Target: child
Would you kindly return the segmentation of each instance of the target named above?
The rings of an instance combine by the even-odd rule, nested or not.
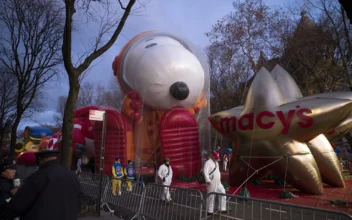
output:
[[[120,158],[116,157],[115,161],[112,166],[112,173],[113,177],[112,182],[112,193],[115,197],[116,195],[116,190],[117,192],[120,197],[121,193],[121,181],[124,175],[123,168],[122,164],[120,162]]]
[[[128,160],[128,164],[125,168],[125,173],[127,181],[127,191],[130,192],[132,191],[132,182],[130,181],[134,181],[135,177],[135,166],[133,164],[132,160]]]

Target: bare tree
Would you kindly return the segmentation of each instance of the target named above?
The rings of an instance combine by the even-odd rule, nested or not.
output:
[[[67,97],[65,96],[60,96],[58,97],[57,108],[57,114],[54,116],[55,118],[56,127],[60,127],[58,128],[62,129],[63,119],[65,107],[67,99]]]
[[[251,79],[258,70],[258,61],[262,59],[269,60],[281,56],[284,50],[285,37],[291,32],[293,26],[280,8],[271,8],[266,5],[260,0],[249,0],[247,1],[235,1],[233,4],[233,11],[217,22],[212,28],[211,32],[205,34],[209,37],[211,43],[205,52],[207,52],[211,76],[211,111],[214,112],[240,105],[244,102]]]
[[[85,83],[81,85],[80,93],[79,93],[75,107],[77,109],[86,106],[94,105],[95,106],[110,106],[115,108],[118,112],[121,108],[124,96],[124,95],[120,90],[119,86],[116,79],[112,79],[109,84],[108,88],[107,88],[100,84],[95,84],[91,82]],[[61,96],[58,98],[57,115],[55,116],[56,126],[61,128],[63,120],[66,101],[67,101],[67,96]]]
[[[206,49],[206,53],[208,57],[208,61],[210,69],[211,100],[211,112],[215,113],[222,110],[227,109],[243,104],[244,99],[246,94],[246,90],[249,86],[247,82],[248,82],[251,77],[251,67],[249,67],[247,62],[243,60],[240,56],[236,56],[235,52],[230,50],[224,53],[223,45],[213,44]]]
[[[102,102],[102,105],[110,106],[114,108],[119,111],[121,111],[124,98],[124,94],[120,89],[120,87],[115,77],[114,77],[110,80],[110,84],[109,84],[107,89],[105,89],[105,93],[100,96],[99,96]]]
[[[305,0],[303,7],[307,8],[316,13],[312,13],[311,17],[317,21],[324,24],[325,29],[329,30],[330,34],[322,36],[335,43],[334,57],[337,63],[342,67],[345,77],[346,82],[350,90],[352,90],[352,82],[351,78],[352,70],[352,36],[351,38],[352,30],[352,24],[348,23],[348,19],[343,8],[338,1],[330,0]]]
[[[13,75],[6,70],[6,68],[0,68],[1,79],[0,82],[0,149],[3,145],[4,147],[4,142],[7,136],[11,131],[11,127],[13,123],[15,114],[16,106],[16,87],[17,87],[15,79]]]
[[[247,1],[235,1],[233,4],[233,12],[231,12],[213,26],[211,32],[206,33],[210,40],[212,45],[221,46],[225,53],[233,54],[237,57],[241,56],[242,59],[247,62],[252,71],[253,75],[256,71],[256,62],[259,58],[261,50],[265,53],[268,59],[281,55],[283,51],[282,39],[283,33],[290,31],[291,25],[281,8],[271,8],[266,5],[260,0],[249,0]]]
[[[80,86],[80,92],[76,103],[75,108],[80,108],[85,106],[94,105],[96,102],[96,94],[95,88],[96,90],[96,85],[92,83],[86,83]]]
[[[79,79],[81,75],[92,63],[95,60],[109,49],[117,39],[121,32],[131,12],[136,0],[129,0],[127,6],[126,6],[119,0],[117,2],[123,12],[122,16],[117,20],[106,19],[105,15],[101,16],[96,10],[94,12],[95,7],[102,7],[106,15],[109,11],[109,8],[113,8],[117,5],[111,3],[117,1],[103,1],[83,0],[79,1],[69,0],[65,0],[65,11],[66,15],[62,51],[62,55],[64,58],[64,64],[69,80],[69,89],[68,98],[66,103],[63,124],[63,139],[62,143],[63,149],[62,164],[67,167],[71,167],[72,149],[72,137],[73,115],[80,88]],[[95,39],[92,52],[85,56],[82,62],[75,67],[73,63],[72,48],[73,16],[78,11],[83,11],[91,12],[87,14],[94,17],[94,15],[100,19],[101,23],[99,32]],[[103,7],[105,3],[109,7]],[[104,41],[106,37],[108,40]]]
[[[62,61],[60,54],[59,54],[62,36],[62,20],[61,10],[55,5],[55,1],[45,0],[2,0],[0,7],[0,25],[1,29],[0,48],[0,62],[16,78],[17,91],[13,91],[17,94],[16,107],[16,115],[12,124],[11,139],[11,149],[13,150],[16,143],[16,132],[21,119],[25,115],[30,116],[33,111],[37,110],[40,106],[37,98],[43,87],[57,72],[57,67]]]
[[[327,28],[326,19],[322,19],[315,21],[309,17],[306,11],[302,11],[301,16],[292,35],[288,37],[285,46],[285,51],[280,58],[280,62],[283,67],[290,72],[300,87],[303,94],[308,95],[343,89],[346,85],[344,78],[343,69],[336,57],[336,52],[337,48],[336,43],[332,38],[332,33],[331,29]]]

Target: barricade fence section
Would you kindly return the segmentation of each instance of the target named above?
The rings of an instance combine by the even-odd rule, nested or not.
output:
[[[95,174],[87,173],[80,173],[78,177],[78,178],[80,182],[81,192],[81,212],[85,212],[94,211],[96,210],[97,203],[99,196],[99,186],[100,188],[99,179],[99,175]],[[105,190],[109,181],[109,177],[105,176],[103,176],[102,183],[102,193]]]
[[[106,203],[115,205],[136,213],[139,213],[141,209],[141,205],[143,193],[145,186],[143,182],[138,182],[126,179],[122,179],[110,178],[106,185],[106,189],[102,199]]]
[[[207,216],[204,218],[210,220],[220,219],[227,220],[231,219],[244,220],[291,220],[351,220],[352,217],[346,213],[323,209],[295,205],[251,198],[246,198],[232,195],[216,193],[211,193],[207,195],[207,199],[213,196],[215,197],[214,202],[214,210],[221,208],[224,210],[219,204],[221,197],[226,197],[226,212],[216,212],[212,216]],[[206,203],[206,208],[205,213],[209,212],[208,207],[208,203]]]
[[[199,219],[250,220],[348,220],[352,220],[352,217],[346,213],[289,204],[251,198],[246,198],[227,194],[211,193],[207,195],[207,198],[203,198],[203,193],[197,190],[154,184],[143,185],[145,183],[123,179],[119,180],[103,176],[102,189],[101,204],[106,206],[113,212],[108,205],[114,206],[112,208],[120,207],[135,213],[133,219],[138,219],[142,218],[166,220],[172,219],[193,220]],[[80,173],[79,180],[81,184],[81,191],[86,201],[93,201],[95,206],[99,195],[99,175],[88,173]],[[207,217],[208,207],[207,199],[212,196],[214,197],[214,215]],[[226,208],[219,206],[219,198],[226,198]],[[226,210],[226,212],[220,212],[216,210]],[[117,189],[120,184],[120,190]]]
[[[153,184],[149,184],[145,187],[141,210],[141,215],[154,219],[161,219],[165,220],[174,219],[190,220],[201,219],[202,213],[203,199],[203,195],[199,190],[195,190],[161,185]]]
[[[99,180],[99,175],[95,174],[85,173],[81,173],[78,177],[81,187],[81,193],[83,193],[85,195],[89,196],[94,199],[98,199],[99,195],[99,185],[100,187]],[[103,191],[106,186],[106,185],[109,181],[109,177],[105,176],[103,176],[102,183]]]
[[[38,167],[36,166],[28,166],[16,165],[16,178],[19,178],[21,180],[21,184],[25,182],[26,178],[30,176],[31,174],[35,173],[38,169]]]

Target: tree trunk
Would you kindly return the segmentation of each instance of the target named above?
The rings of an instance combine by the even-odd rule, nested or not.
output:
[[[22,114],[17,114],[14,124],[12,126],[11,130],[11,134],[10,151],[9,156],[14,156],[15,154],[15,150],[17,139],[17,132],[18,126],[20,122]]]
[[[352,48],[351,39],[349,34],[349,30],[348,30],[343,7],[341,5],[341,11],[343,20],[344,30],[345,35],[349,50],[350,54],[352,52]],[[346,72],[346,77],[348,81],[350,91],[352,91],[352,84],[351,80],[350,73],[349,69],[345,63],[342,64],[344,64],[344,68]],[[344,62],[344,59],[343,60]]]
[[[70,84],[69,92],[65,107],[63,122],[62,138],[61,149],[61,161],[62,165],[68,168],[72,167],[71,166],[72,154],[72,139],[73,135],[72,134],[73,124],[74,114],[75,104],[77,100],[79,92],[80,87],[78,77],[75,73],[73,73],[69,75],[69,86]]]
[[[328,18],[333,26],[334,31],[336,36],[336,41],[337,47],[341,57],[343,67],[345,71],[345,74],[348,85],[350,89],[351,92],[352,90],[352,83],[349,69],[342,49],[341,42],[341,41],[338,28],[337,28],[333,18],[331,16],[326,8],[326,5],[324,5],[324,11],[328,17]],[[342,13],[343,18],[344,20],[344,13]],[[346,39],[347,41],[350,39]]]
[[[0,148],[4,146],[4,139],[5,133],[5,129],[0,129]]]
[[[0,129],[0,160],[2,160],[2,150],[3,152],[2,148],[5,147],[4,144],[4,140],[5,130],[4,129]]]

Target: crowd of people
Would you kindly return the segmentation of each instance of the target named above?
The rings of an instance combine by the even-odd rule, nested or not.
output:
[[[39,168],[35,173],[26,178],[25,182],[15,178],[16,174],[16,167],[15,160],[10,158],[6,158],[1,161],[0,166],[0,220],[11,220],[15,219],[34,220],[45,220],[49,219],[54,220],[72,220],[77,219],[80,207],[80,184],[76,174],[72,171],[62,166],[58,159],[59,151],[45,150],[35,154]]]
[[[204,156],[205,160],[202,170],[206,184],[207,193],[226,193],[224,187],[221,182],[221,169],[219,165],[219,161],[223,161],[222,162],[223,166],[223,170],[227,170],[227,164],[229,159],[227,154],[222,155],[222,160],[220,156],[218,151],[215,151],[209,155]],[[126,176],[127,187],[127,191],[132,191],[132,182],[135,177],[135,167],[130,159],[125,167],[122,165],[119,157],[118,156],[112,166],[112,195],[121,195],[121,185],[122,181]],[[171,203],[172,199],[170,193],[170,187],[172,183],[173,173],[169,158],[164,158],[164,162],[157,171],[156,179],[156,183],[160,184],[164,186],[160,196],[161,201],[167,203]],[[208,211],[207,209],[208,216],[214,215],[214,206],[215,194],[208,197],[207,203]],[[227,212],[226,207],[226,196],[219,196],[218,208],[216,212]]]
[[[122,195],[121,185],[124,178],[126,178],[127,188],[126,192],[131,192],[133,188],[133,184],[132,183],[135,179],[135,167],[132,160],[128,160],[127,165],[124,167],[119,157],[115,157],[115,161],[112,165],[112,193],[114,196],[118,195],[118,196]],[[161,195],[161,200],[165,202],[170,202],[171,200],[169,190],[169,186],[171,185],[173,174],[172,169],[170,165],[170,158],[164,158],[164,162],[159,168],[157,172],[157,177],[156,182],[165,186]]]

